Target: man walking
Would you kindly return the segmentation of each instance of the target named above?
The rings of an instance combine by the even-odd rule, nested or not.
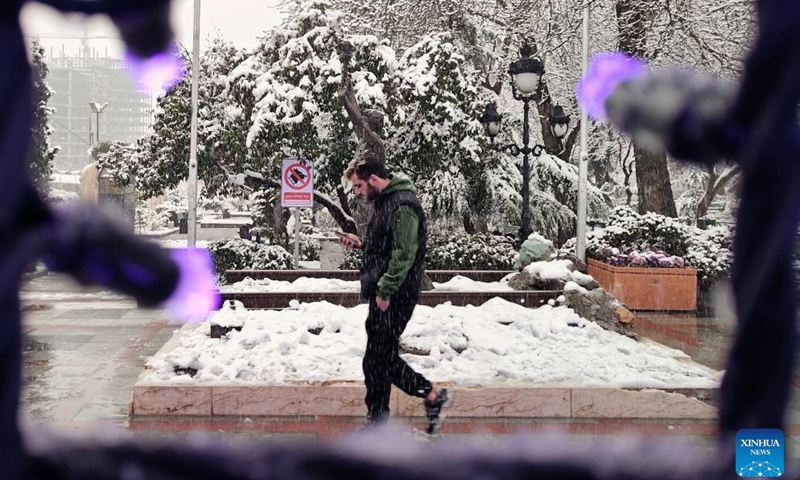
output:
[[[427,235],[425,217],[416,195],[416,189],[408,177],[399,173],[387,174],[386,168],[374,152],[366,151],[350,164],[343,175],[353,184],[357,198],[374,202],[374,213],[367,228],[363,243],[355,234],[348,234],[339,240],[346,248],[363,248],[363,259],[360,277],[362,298],[369,301],[369,313],[366,321],[367,345],[363,361],[363,369],[367,393],[365,399],[368,410],[367,425],[373,426],[388,421],[391,384],[396,385],[408,395],[423,398],[428,420],[427,434],[437,433],[442,408],[449,401],[446,389],[434,390],[430,381],[412,369],[399,357],[399,339],[413,313],[418,299],[424,269]]]

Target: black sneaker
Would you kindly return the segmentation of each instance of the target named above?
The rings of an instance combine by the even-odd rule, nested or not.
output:
[[[375,418],[369,416],[363,421],[363,425],[360,430],[372,430],[384,426],[388,421],[388,415],[382,415]]]
[[[446,389],[438,390],[436,399],[431,401],[427,400],[424,401],[424,405],[428,421],[428,425],[426,431],[427,435],[433,435],[437,433],[441,422],[444,418],[442,411],[445,407],[449,406],[450,398]]]

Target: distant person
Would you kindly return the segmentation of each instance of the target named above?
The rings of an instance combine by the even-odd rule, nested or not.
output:
[[[399,339],[411,317],[419,297],[424,268],[427,238],[425,217],[416,194],[416,189],[409,178],[401,173],[387,174],[386,168],[373,152],[368,151],[359,159],[353,160],[343,174],[351,182],[358,198],[374,203],[374,211],[362,242],[355,234],[347,234],[339,240],[345,248],[360,248],[364,251],[360,277],[362,298],[369,301],[369,312],[366,320],[367,344],[363,360],[368,414],[365,426],[376,426],[388,420],[391,385],[395,385],[409,395],[423,398],[428,421],[427,433],[433,434],[438,431],[442,409],[449,401],[447,389],[434,390],[431,382],[411,368],[399,355]]]
[[[79,183],[80,197],[82,201],[95,205],[98,204],[99,192],[99,178],[101,172],[99,171],[97,163],[91,163],[81,170]]]

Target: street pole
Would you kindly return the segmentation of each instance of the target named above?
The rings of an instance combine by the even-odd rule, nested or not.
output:
[[[198,105],[199,61],[200,29],[200,0],[194,0],[194,17],[193,50],[191,103],[192,107],[191,116],[191,130],[190,151],[189,174],[187,186],[188,194],[188,216],[187,214],[188,230],[187,243],[188,248],[194,248],[196,244],[197,177],[197,167]]]
[[[576,243],[576,252],[577,256],[580,260],[585,262],[586,237],[587,206],[588,182],[588,114],[586,108],[581,109],[579,174],[577,208]],[[582,67],[583,77],[587,75],[588,65],[590,28],[589,23],[590,11],[588,2],[587,1],[583,14],[583,26]]]
[[[530,208],[529,203],[530,189],[529,185],[530,181],[529,148],[529,106],[530,98],[526,95],[523,99],[524,105],[523,136],[523,168],[522,175],[523,179],[522,194],[522,216],[519,241],[520,245],[525,242],[530,234]]]
[[[96,113],[96,142],[99,143],[100,141],[100,131],[99,124],[100,126],[99,117],[100,113],[99,109]]]
[[[294,255],[294,265],[295,269],[299,269],[299,251],[300,251],[299,247],[300,241],[299,242],[300,230],[300,208],[294,208],[294,228],[295,232]]]

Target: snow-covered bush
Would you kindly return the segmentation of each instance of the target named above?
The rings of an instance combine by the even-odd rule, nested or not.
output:
[[[726,277],[730,274],[733,258],[733,229],[727,226],[719,226],[705,230],[695,229],[695,233],[692,235],[687,253],[684,257],[688,265],[698,270],[698,281],[702,290],[706,290],[719,279]]]
[[[660,251],[668,255],[684,256],[687,252],[690,240],[693,234],[693,228],[681,223],[677,219],[650,212],[640,215],[627,206],[614,207],[609,216],[608,225],[603,231],[602,242],[587,242],[587,255],[593,258],[597,249],[607,246],[637,250],[641,252]]]
[[[504,237],[485,234],[460,234],[444,236],[433,235],[429,237],[426,258],[426,269],[433,270],[512,270],[517,253],[510,240]]]
[[[585,256],[618,266],[676,268],[690,267],[698,270],[698,284],[704,292],[716,281],[728,275],[732,264],[732,231],[730,227],[722,226],[704,230],[682,224],[678,220],[653,213],[639,214],[628,207],[617,207],[610,213],[608,226],[599,232],[588,232]],[[575,238],[567,242],[560,250],[575,253]]]
[[[358,249],[346,249],[345,251],[344,258],[339,267],[340,270],[359,270],[362,265],[362,258],[363,260],[362,250]]]
[[[603,245],[595,251],[591,258],[595,258],[611,265],[620,266],[650,267],[667,268],[685,268],[685,263],[683,258],[675,255],[669,255],[657,248],[653,248],[645,252],[641,252],[629,247],[619,248]]]
[[[510,240],[505,238],[486,234],[461,234],[449,236],[431,235],[428,239],[426,259],[426,270],[511,270],[517,254]],[[362,261],[362,250],[345,250],[344,259],[339,268],[343,270],[360,269]]]
[[[316,261],[320,260],[320,246],[319,241],[313,238],[308,233],[302,232],[300,234],[299,256],[301,261]],[[292,236],[289,243],[290,243],[288,250],[294,251],[294,236]]]
[[[148,231],[156,231],[163,230],[169,226],[170,216],[170,212],[167,207],[167,204],[163,203],[155,202],[151,200],[137,202],[135,215],[136,219],[135,223],[137,231],[145,230]]]
[[[285,270],[293,268],[293,256],[281,246],[273,245],[265,245],[239,238],[211,242],[208,247],[213,257],[215,269],[220,283],[224,283],[224,278],[226,270],[240,270],[244,269],[263,270]]]
[[[176,188],[168,191],[164,196],[165,200],[164,207],[169,218],[178,218],[188,216],[188,192],[186,188]],[[204,196],[200,195],[199,199],[200,201],[198,205],[198,215],[201,215],[204,210],[203,203]]]

